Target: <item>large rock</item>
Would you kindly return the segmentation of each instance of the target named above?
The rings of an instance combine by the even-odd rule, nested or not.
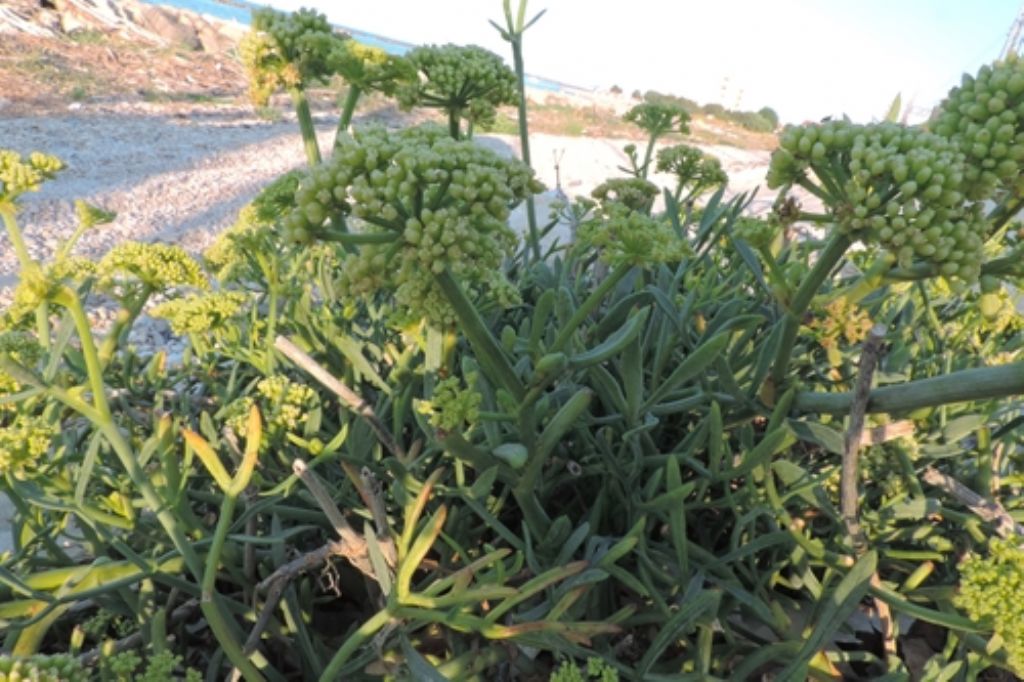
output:
[[[196,51],[202,47],[198,32],[188,17],[171,9],[153,5],[142,6],[142,26],[172,45],[179,45]]]
[[[0,0],[0,33],[23,33],[43,37],[55,37],[80,31],[91,30],[114,33],[162,45],[183,46],[190,49],[216,53],[225,52],[234,47],[247,29],[236,22],[224,21],[208,16],[164,6],[143,4],[136,0]]]

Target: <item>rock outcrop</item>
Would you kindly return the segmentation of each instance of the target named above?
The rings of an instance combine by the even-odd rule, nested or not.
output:
[[[159,45],[177,46],[214,53],[225,52],[234,46],[247,29],[242,24],[172,7],[142,3],[137,0],[5,0],[0,6],[0,33],[19,33],[40,37],[56,37],[89,31],[114,34]]]

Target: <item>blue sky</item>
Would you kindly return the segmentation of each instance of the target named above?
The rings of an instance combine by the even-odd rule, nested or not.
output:
[[[1022,0],[701,0],[626,0],[529,0],[528,15],[546,8],[546,14],[525,36],[526,69],[530,73],[587,87],[621,86],[626,91],[653,89],[749,109],[771,105],[789,122],[845,113],[857,121],[881,117],[898,91],[906,104],[912,101],[919,116],[924,115],[963,75],[998,57]],[[413,43],[469,43],[481,45],[507,56],[509,50],[486,20],[501,18],[501,0],[374,0],[356,3],[349,0],[270,0],[282,10],[314,5],[339,24]]]

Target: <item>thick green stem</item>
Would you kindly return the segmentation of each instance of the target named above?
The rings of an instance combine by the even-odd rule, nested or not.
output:
[[[1008,199],[1006,203],[999,205],[988,214],[987,219],[991,222],[993,231],[999,230],[1014,218],[1024,207],[1024,197],[1019,197],[1012,199]]]
[[[652,132],[645,151],[643,162],[640,168],[641,174],[641,179],[646,179],[649,174],[649,169],[656,141],[659,136],[658,132]]]
[[[294,106],[303,141],[305,151],[309,165],[314,166],[321,162],[321,157],[308,100],[304,91],[300,88],[291,88],[290,93]]]
[[[103,379],[103,370],[94,341],[90,324],[83,308],[76,294],[67,290],[61,295],[68,299],[66,306],[70,313],[80,338],[82,353],[85,361],[88,378],[93,395],[93,404],[101,419],[105,422],[113,423],[112,417],[106,397]]]
[[[353,653],[392,619],[392,615],[388,609],[383,609],[368,620],[353,633],[349,636],[335,654],[319,678],[320,682],[335,682],[341,679],[340,672]]]
[[[795,294],[786,313],[782,338],[772,371],[771,378],[776,388],[780,388],[784,381],[802,318],[815,294],[840,260],[852,242],[849,236],[837,230],[827,243],[819,258]]]
[[[350,85],[349,89],[344,100],[343,107],[337,128],[334,144],[334,148],[337,149],[345,132],[349,126],[357,103],[362,93],[362,88],[356,85]]]
[[[20,228],[17,223],[14,205],[9,202],[0,202],[0,217],[2,217],[7,231],[21,266],[24,270],[30,268],[34,263],[29,253],[21,232]]]
[[[610,273],[592,292],[576,311],[558,335],[549,352],[562,352],[575,331],[597,307],[609,292],[631,271],[633,266],[629,264],[622,264]]]
[[[49,317],[49,308],[48,303],[44,301],[36,308],[35,313],[36,330],[39,343],[45,352],[49,352],[51,345],[51,341]]]
[[[233,665],[250,681],[262,681],[264,677],[244,653],[242,647],[232,633],[229,625],[216,602],[216,582],[217,572],[226,539],[232,520],[238,496],[233,492],[225,495],[221,505],[220,515],[206,560],[202,581],[201,609],[218,642]]]
[[[16,218],[16,211],[14,205],[9,202],[0,202],[0,213],[20,264],[23,271],[39,266],[31,258]],[[35,310],[36,329],[39,343],[44,350],[48,351],[50,348],[49,305],[44,301]]]
[[[511,40],[514,68],[517,76],[518,98],[518,128],[520,140],[522,161],[528,166],[532,167],[529,140],[527,102],[525,86],[525,72],[522,47],[522,35],[514,35]],[[540,259],[540,240],[536,217],[536,212],[532,194],[527,197],[526,201],[530,248],[535,259]]]
[[[454,310],[462,329],[484,371],[485,376],[508,391],[518,400],[522,400],[526,391],[501,347],[460,285],[452,276],[450,272],[446,271],[435,276],[435,280]]]
[[[460,140],[460,127],[461,109],[454,106],[448,109],[448,115],[449,133],[452,138],[456,140]]]
[[[897,413],[967,401],[996,399],[1024,393],[1024,361],[1005,365],[963,370],[937,377],[877,388],[871,392],[867,407],[867,413]],[[805,392],[797,394],[793,407],[798,412],[841,414],[849,412],[852,399],[852,393],[832,393]]]
[[[98,357],[102,367],[106,367],[109,363],[117,349],[120,337],[124,330],[132,325],[138,316],[153,291],[146,285],[138,296],[131,300],[118,311],[114,324],[101,344]]]

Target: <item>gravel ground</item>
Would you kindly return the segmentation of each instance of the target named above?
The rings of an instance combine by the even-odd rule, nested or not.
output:
[[[265,122],[240,109],[200,109],[168,114],[134,112],[5,119],[0,120],[0,146],[23,152],[38,150],[57,155],[68,167],[38,193],[23,196],[21,220],[29,247],[35,257],[46,257],[75,230],[73,200],[81,198],[118,213],[115,223],[85,235],[77,247],[80,254],[97,257],[115,244],[128,239],[177,243],[196,253],[207,247],[219,232],[231,224],[239,209],[269,180],[303,162],[301,142],[293,122]],[[0,290],[14,283],[18,267],[6,233],[0,236]],[[321,145],[330,144],[331,127],[327,121],[321,128]]]
[[[21,223],[32,255],[45,258],[74,231],[73,201],[80,198],[119,214],[115,222],[82,238],[77,253],[97,258],[114,244],[128,239],[177,243],[194,253],[200,252],[233,221],[239,209],[268,181],[305,161],[294,121],[266,122],[239,108],[196,107],[170,113],[132,109],[69,113],[65,116],[0,119],[0,146],[21,152],[44,151],[62,158],[69,166],[39,192],[22,197]],[[534,164],[541,180],[553,188],[557,180],[569,195],[586,192],[607,178],[622,174],[616,168],[628,161],[620,149],[628,141],[539,135],[532,138]],[[719,147],[706,149],[720,158],[732,178],[732,191],[749,191],[762,181],[769,153]],[[16,280],[17,262],[6,234],[0,230],[0,304]],[[514,137],[487,135],[483,144],[509,155],[519,147]],[[333,121],[325,117],[317,123],[323,148],[333,139]],[[771,201],[762,195],[754,207],[763,210]],[[556,158],[561,176],[556,178]]]

